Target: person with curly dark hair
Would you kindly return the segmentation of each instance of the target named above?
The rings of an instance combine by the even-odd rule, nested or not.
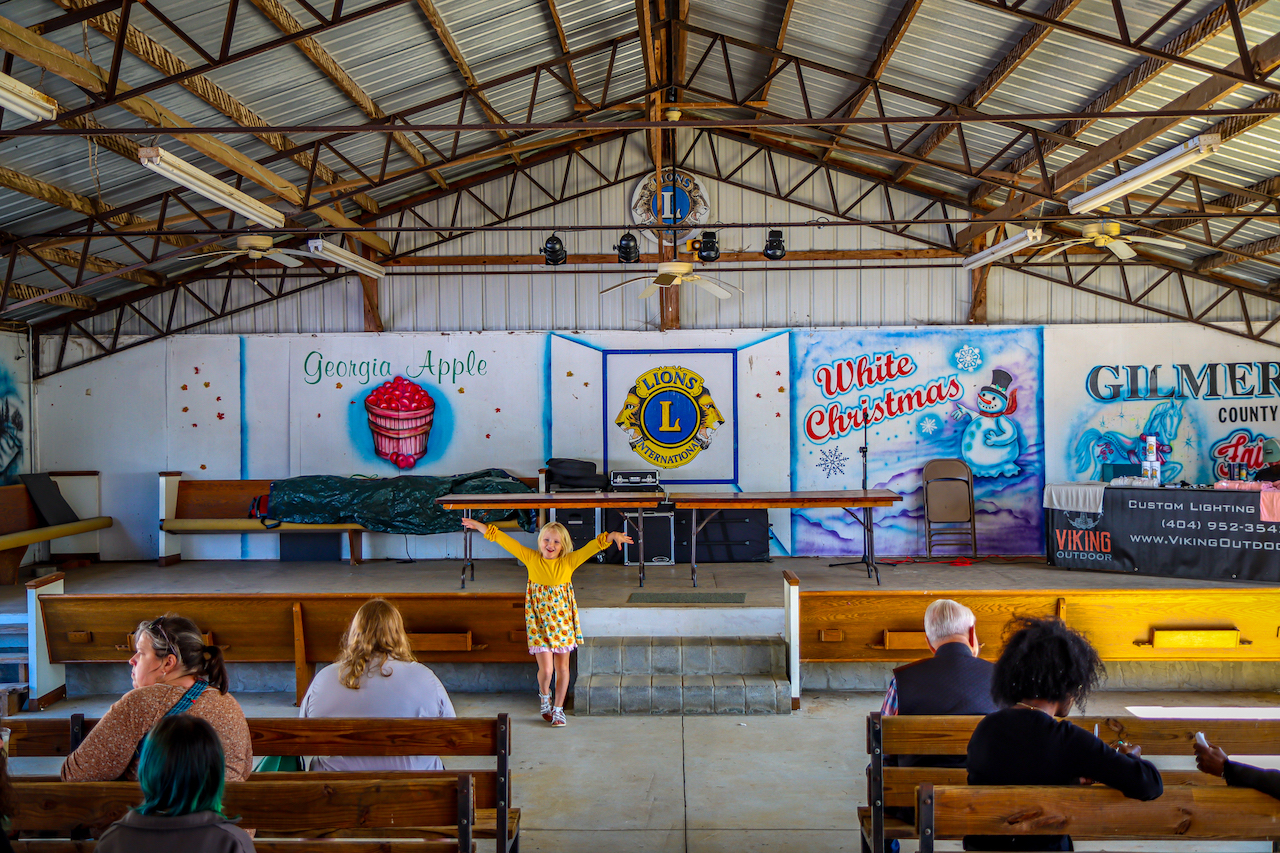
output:
[[[1010,623],[1011,634],[993,672],[991,696],[1002,709],[986,716],[975,729],[967,749],[968,784],[974,785],[1069,785],[1099,782],[1118,789],[1128,797],[1146,801],[1161,796],[1164,787],[1157,767],[1141,758],[1140,746],[1123,743],[1113,749],[1090,732],[1065,720],[1074,705],[1081,706],[1105,674],[1105,667],[1087,639],[1055,618],[1021,618]],[[971,836],[964,838],[965,850],[1073,851],[1070,836]]]

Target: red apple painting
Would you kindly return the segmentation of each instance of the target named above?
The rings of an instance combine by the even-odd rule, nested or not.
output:
[[[423,387],[399,375],[391,381],[386,382],[372,391],[364,401],[376,454],[403,469],[412,468],[426,453],[435,410],[435,401]]]

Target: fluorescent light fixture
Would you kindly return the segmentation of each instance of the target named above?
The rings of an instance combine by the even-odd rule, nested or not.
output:
[[[308,240],[308,250],[315,256],[332,261],[364,275],[380,279],[386,276],[385,268],[352,252],[318,238]]]
[[[58,103],[48,96],[8,75],[0,73],[0,104],[4,109],[13,111],[33,121],[46,121],[55,119],[58,111]]]
[[[1221,144],[1221,136],[1217,134],[1202,134],[1104,183],[1076,196],[1068,202],[1068,209],[1073,215],[1088,212],[1195,163],[1215,153]]]
[[[286,224],[284,214],[242,192],[218,180],[211,175],[187,163],[180,158],[158,147],[140,147],[139,154],[141,164],[215,203],[227,208],[249,220],[268,227],[281,228]]]
[[[1041,228],[1037,227],[1023,232],[970,257],[966,258],[962,265],[967,272],[1014,254],[1019,251],[1032,247],[1044,241],[1045,237]]]

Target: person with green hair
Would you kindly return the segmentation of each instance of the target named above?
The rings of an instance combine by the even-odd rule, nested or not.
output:
[[[97,842],[97,853],[170,853],[176,849],[186,853],[254,853],[255,848],[249,834],[222,815],[222,799],[225,783],[225,760],[220,739],[209,722],[187,713],[163,717],[145,738],[140,754],[138,776],[144,802],[109,827]]]

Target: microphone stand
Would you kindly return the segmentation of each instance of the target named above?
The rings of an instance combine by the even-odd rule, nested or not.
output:
[[[875,560],[870,528],[871,520],[871,507],[864,507],[862,517],[846,507],[845,511],[862,526],[864,548],[862,557],[858,560],[832,563],[827,567],[840,567],[854,565],[866,565],[868,579],[872,577],[873,570],[877,585],[881,585],[878,567]],[[862,490],[864,494],[868,489],[868,433],[869,421],[864,421],[864,440],[862,445],[859,449],[862,459]]]

